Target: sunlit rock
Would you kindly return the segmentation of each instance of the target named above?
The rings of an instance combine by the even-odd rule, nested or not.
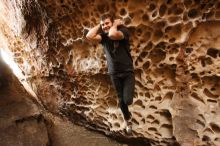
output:
[[[140,137],[144,140],[149,140],[153,146],[165,145],[178,143],[183,146],[204,145],[220,145],[220,111],[219,106],[220,84],[220,62],[219,11],[220,1],[186,0],[157,0],[153,1],[143,0],[121,0],[115,1],[91,0],[81,1],[71,0],[47,1],[43,0],[33,1],[17,0],[12,3],[7,0],[3,0],[1,4],[1,21],[0,30],[1,48],[9,50],[14,54],[14,58],[21,68],[28,83],[44,106],[51,112],[65,115],[73,121],[114,137],[129,138],[123,131],[125,125],[121,112],[117,104],[117,98],[109,79],[106,68],[105,56],[100,45],[91,43],[84,38],[89,29],[99,23],[99,17],[106,12],[114,13],[118,17],[124,20],[131,33],[131,52],[134,64],[136,81],[134,102],[131,108],[134,133],[130,137],[136,138]],[[178,61],[179,51],[183,43],[187,44],[184,49],[185,55]]]

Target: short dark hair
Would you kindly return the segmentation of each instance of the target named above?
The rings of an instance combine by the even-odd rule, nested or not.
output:
[[[105,13],[107,14],[103,14],[100,18],[101,21],[105,21],[104,20],[109,18],[111,21],[112,22],[114,22],[114,15],[113,15],[109,13]]]

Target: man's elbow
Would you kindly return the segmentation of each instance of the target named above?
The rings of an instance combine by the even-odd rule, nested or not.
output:
[[[92,40],[92,36],[87,33],[86,37],[88,40]]]
[[[119,40],[123,39],[123,35],[122,35],[115,33],[110,33],[109,31],[108,37],[113,40]]]
[[[111,33],[110,34],[109,32],[108,37],[113,40],[117,40],[117,36],[115,34]]]
[[[98,35],[92,36],[94,35],[89,35],[87,34],[86,36],[87,40],[94,42],[100,42],[101,40],[100,36]]]

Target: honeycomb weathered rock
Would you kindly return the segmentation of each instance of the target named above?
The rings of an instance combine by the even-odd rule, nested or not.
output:
[[[2,5],[1,26],[1,40],[7,43],[0,45],[5,49],[10,49],[25,75],[29,83],[43,103],[50,111],[63,113],[73,119],[111,135],[127,138],[123,131],[124,125],[123,118],[117,104],[117,97],[111,86],[106,70],[105,58],[100,45],[90,43],[85,40],[85,35],[89,29],[99,23],[99,17],[106,12],[110,12],[123,19],[131,32],[131,52],[135,68],[136,87],[134,103],[130,108],[133,115],[134,131],[132,137],[142,137],[150,140],[152,145],[165,145],[177,142],[181,145],[220,145],[220,116],[219,112],[220,80],[220,51],[219,47],[220,43],[219,31],[220,17],[220,0],[153,0],[119,0],[115,1],[97,0],[76,1],[72,0],[47,1],[43,0],[17,0],[13,3],[3,0]],[[185,55],[179,62],[176,58],[183,43],[187,44],[184,49]],[[6,18],[10,15],[15,16],[13,20]]]

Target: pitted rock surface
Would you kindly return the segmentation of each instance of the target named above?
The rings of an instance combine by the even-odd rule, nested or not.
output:
[[[69,0],[52,1],[48,0],[15,0],[11,4],[9,0],[3,0],[1,4],[1,23],[0,27],[1,33],[1,48],[11,51],[14,58],[22,70],[27,81],[45,107],[52,112],[65,115],[73,121],[96,130],[101,131],[108,135],[127,139],[132,138],[140,138],[150,141],[151,145],[165,145],[178,143],[183,146],[206,145],[220,146],[220,110],[219,106],[220,86],[220,35],[220,0],[175,0],[119,0],[115,1],[99,0],[87,0],[83,1]],[[94,44],[87,41],[85,35],[89,29],[99,23],[99,17],[106,12],[114,13],[117,17],[123,19],[131,34],[131,52],[134,64],[136,81],[134,102],[130,109],[132,113],[133,133],[129,138],[123,131],[125,124],[117,102],[117,98],[107,73],[105,57],[100,44]],[[178,59],[182,44],[185,44],[183,55]]]

